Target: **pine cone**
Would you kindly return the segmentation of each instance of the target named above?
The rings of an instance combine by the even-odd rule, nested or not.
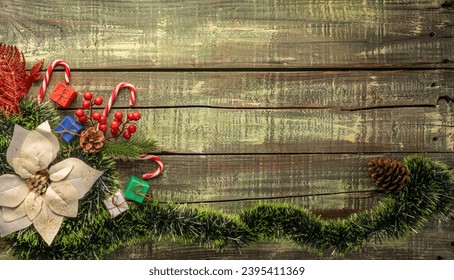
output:
[[[80,138],[80,145],[86,153],[93,153],[97,152],[104,146],[104,142],[105,138],[103,132],[95,129],[94,127],[90,127],[89,129],[82,132]]]
[[[401,163],[396,160],[386,159],[375,159],[368,163],[368,169],[371,173],[371,177],[374,181],[379,190],[386,193],[391,193],[396,192],[402,189],[405,185],[409,178],[409,172],[405,165]]]

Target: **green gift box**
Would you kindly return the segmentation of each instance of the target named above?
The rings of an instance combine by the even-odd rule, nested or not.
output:
[[[139,178],[135,176],[131,176],[127,184],[126,188],[124,192],[124,196],[126,199],[135,201],[141,203],[143,202],[145,197],[147,197],[147,193],[150,188],[150,186],[148,182]]]

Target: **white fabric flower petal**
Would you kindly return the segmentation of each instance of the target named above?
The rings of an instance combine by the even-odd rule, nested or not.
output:
[[[39,172],[46,170],[58,154],[60,147],[58,139],[52,132],[47,121],[39,125],[33,132],[16,125],[12,139],[7,151],[7,161],[13,168],[17,175],[0,175],[0,207],[0,228],[1,236],[26,228],[32,224],[47,244],[51,244],[60,228],[64,217],[76,217],[78,210],[78,200],[87,193],[103,173],[92,168],[79,159],[69,158],[53,166],[48,170],[51,183],[43,195],[30,191],[29,184],[36,185],[45,183],[45,173]],[[32,176],[37,174],[42,176]]]
[[[49,186],[47,191],[44,197],[44,201],[49,207],[52,211],[59,215],[70,217],[76,217],[78,210],[78,203],[77,192],[75,188],[70,184],[64,181],[54,182]]]
[[[62,161],[62,162],[56,164],[52,166],[49,170],[50,177],[49,177],[51,181],[57,182],[63,180],[71,171],[73,167],[73,165],[69,162]]]
[[[9,174],[0,176],[0,206],[12,207],[16,207],[22,202],[23,202],[29,191],[28,187],[25,183],[25,181],[18,176]]]
[[[42,169],[40,166],[40,161],[33,157],[22,158],[18,157],[20,158],[13,158],[11,167],[12,166],[16,174],[25,179],[29,178],[30,176],[35,174]]]
[[[25,208],[24,203],[21,203],[20,205],[14,208],[6,207],[2,207],[3,219],[6,222],[10,222],[26,216],[27,214],[25,210]]]
[[[25,180],[24,180],[20,177],[16,175],[10,174],[0,175],[0,193],[2,192],[21,185],[25,184]]]
[[[22,127],[18,125],[15,125],[12,139],[7,150],[6,156],[8,164],[12,167],[12,158],[18,157],[20,154],[20,152],[23,142],[27,137],[30,132]]]
[[[48,245],[52,245],[51,244],[59,230],[63,220],[63,216],[61,216],[55,213],[44,203],[42,208],[40,212],[33,222],[34,227]]]
[[[5,222],[3,218],[3,215],[1,207],[0,209],[0,236],[3,237],[9,234],[20,230],[29,227],[32,223],[33,222],[29,220],[27,216],[20,218],[10,222]]]
[[[64,178],[65,182],[69,183],[77,190],[78,196],[77,198],[80,199],[88,192],[96,181],[103,173],[103,172],[97,170],[92,168],[79,159],[73,158],[68,158],[56,164],[50,168],[50,173],[56,172],[56,170],[60,170],[67,166],[72,166],[70,173]]]
[[[39,159],[39,163],[38,170],[46,169],[56,156],[53,153],[53,147],[51,143],[40,133],[36,131],[31,131],[28,135],[24,141],[20,151],[20,158],[26,158],[31,156],[35,157]]]
[[[52,160],[56,158],[60,149],[60,146],[58,138],[53,134],[50,126],[48,121],[45,121],[36,128],[36,130],[44,136],[52,146],[52,152],[53,158]]]
[[[30,220],[34,220],[41,210],[42,209],[43,199],[41,195],[39,195],[35,192],[30,192],[25,199],[23,203],[28,217]]]
[[[47,244],[48,245],[52,244],[52,242],[60,229],[61,224],[63,221],[63,216],[56,214],[44,203],[43,206],[37,217],[33,221],[33,225],[38,232]]]

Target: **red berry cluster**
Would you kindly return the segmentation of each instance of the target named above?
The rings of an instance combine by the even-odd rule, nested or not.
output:
[[[93,94],[90,92],[85,92],[83,96],[84,100],[82,103],[82,108],[76,110],[75,114],[78,118],[79,122],[84,123],[88,122],[90,126],[95,127],[97,124],[98,130],[99,130],[105,133],[110,126],[110,132],[113,136],[109,138],[116,138],[122,135],[126,139],[130,139],[132,135],[137,129],[136,124],[130,123],[140,119],[141,115],[139,112],[132,112],[127,114],[127,118],[125,122],[123,120],[123,114],[121,111],[117,111],[114,115],[114,119],[108,126],[107,121],[107,117],[99,112],[93,112],[93,105],[100,106],[103,104],[103,98],[98,96],[93,98]]]
[[[130,139],[133,133],[136,132],[137,128],[135,124],[131,123],[140,119],[141,115],[139,112],[135,112],[129,113],[127,114],[126,121],[123,121],[123,114],[121,111],[117,111],[114,115],[114,119],[110,124],[110,131],[113,137],[117,137],[121,135],[126,139]]]
[[[98,120],[97,121],[101,120],[102,115],[98,112],[94,112],[93,114],[92,110],[94,105],[101,106],[103,103],[103,98],[101,97],[97,97],[93,98],[93,94],[90,92],[85,92],[83,96],[84,100],[82,103],[82,108],[84,109],[77,109],[75,113],[76,117],[77,116],[80,123],[86,123],[88,120],[93,127],[94,125],[94,120]],[[87,116],[85,110],[89,111]]]

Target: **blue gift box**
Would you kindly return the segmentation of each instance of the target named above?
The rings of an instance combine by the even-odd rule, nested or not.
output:
[[[84,126],[80,123],[72,116],[66,116],[57,127],[55,127],[54,131],[59,134],[60,134],[63,139],[67,142],[69,142],[73,141],[76,137],[84,128]]]

